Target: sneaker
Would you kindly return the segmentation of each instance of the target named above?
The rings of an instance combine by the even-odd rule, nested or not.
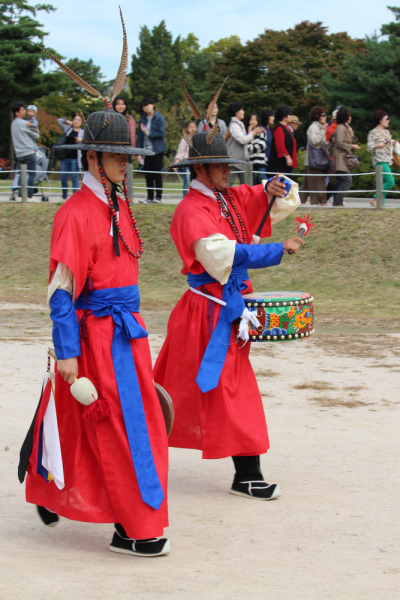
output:
[[[161,198],[156,198],[152,201],[155,203],[160,203],[162,202]]]
[[[37,510],[40,518],[45,525],[50,527],[54,527],[58,524],[59,519],[58,515],[54,512],[41,506],[37,506]]]
[[[152,200],[148,199],[144,199],[140,198],[138,202],[141,203],[147,204],[147,203],[151,204],[152,202]]]
[[[230,492],[231,494],[265,501],[272,500],[281,496],[281,491],[278,484],[269,484],[264,481],[254,481],[236,482],[234,481]]]
[[[122,537],[116,530],[112,541],[108,549],[113,552],[142,557],[154,557],[169,554],[170,550],[170,543],[168,539],[164,538],[154,538],[139,540],[134,540],[136,539]]]

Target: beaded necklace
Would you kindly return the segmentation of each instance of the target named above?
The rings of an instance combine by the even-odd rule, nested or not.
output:
[[[118,236],[130,256],[139,259],[143,254],[143,242],[138,229],[136,221],[132,212],[126,186],[126,181],[125,177],[122,183],[125,200],[135,233],[139,243],[139,249],[136,255],[133,250],[131,250],[122,234],[117,213],[113,205],[113,201],[107,188],[107,184],[104,175],[104,171],[100,162],[98,160],[97,164],[103,187],[111,213],[113,218],[113,222],[118,234]]]
[[[245,226],[241,217],[236,207],[229,191],[229,189],[226,190],[226,194],[231,205],[233,210],[237,216],[241,229],[243,233],[243,241],[233,218],[230,213],[229,209],[223,203],[220,195],[223,192],[218,192],[211,178],[208,168],[206,166],[206,174],[212,189],[220,208],[221,212],[224,216],[229,224],[231,228],[234,233],[238,243],[247,244],[247,232]]]

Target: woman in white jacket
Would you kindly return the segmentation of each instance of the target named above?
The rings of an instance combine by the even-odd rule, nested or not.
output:
[[[326,145],[325,137],[327,128],[326,117],[326,112],[323,107],[317,106],[310,110],[310,118],[312,122],[307,131],[307,147],[304,165],[306,169],[306,172],[301,189],[301,201],[304,205],[310,195],[310,203],[316,205],[326,206],[326,179],[325,175],[320,175],[321,171],[310,166],[309,146],[312,146],[312,149],[320,149]],[[307,175],[318,175],[309,177]],[[307,190],[314,190],[310,192]]]

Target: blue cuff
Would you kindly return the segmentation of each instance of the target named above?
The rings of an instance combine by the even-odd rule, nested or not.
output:
[[[285,197],[288,194],[291,188],[291,184],[290,181],[283,176],[279,177],[279,182],[284,183],[285,190],[286,192]],[[267,189],[268,183],[272,181],[275,178],[273,177],[272,177],[268,179],[266,184],[265,185],[265,191],[267,194]]]
[[[263,268],[277,265],[281,262],[283,255],[283,243],[270,243],[268,244],[257,244],[253,245],[241,244],[236,244],[235,249],[235,254],[233,262],[233,267],[237,267],[253,269]]]
[[[53,322],[53,330],[52,335],[57,359],[62,360],[80,356],[81,352],[80,335],[78,319],[69,293],[65,290],[57,289],[50,300],[51,310],[50,316]]]

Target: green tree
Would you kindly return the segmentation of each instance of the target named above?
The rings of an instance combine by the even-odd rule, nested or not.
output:
[[[164,105],[168,107],[178,104],[182,98],[178,83],[183,64],[181,54],[181,41],[179,35],[174,41],[171,33],[167,31],[165,22],[161,21],[159,25],[155,26],[151,31],[145,26],[141,27],[139,38],[139,47],[132,58],[132,72],[130,76],[130,85],[132,96],[132,104],[134,109],[138,111],[141,99],[146,96],[152,98],[157,102],[162,96]]]
[[[372,127],[371,115],[378,109],[382,109],[390,113],[391,123],[396,129],[400,128],[400,113],[398,101],[400,94],[400,40],[381,41],[375,36],[366,40],[368,54],[355,57],[349,57],[340,69],[337,77],[327,74],[323,77],[323,89],[331,107],[340,104],[348,106],[352,111],[354,119],[354,128],[365,139],[366,134]]]
[[[321,80],[325,72],[337,73],[339,63],[345,59],[346,55],[358,53],[364,49],[364,41],[354,40],[345,33],[328,34],[327,28],[320,22],[313,23],[305,21],[286,31],[267,30],[255,39],[242,46],[239,40],[225,48],[216,56],[206,83],[206,89],[210,92],[216,89],[224,76],[230,76],[221,95],[220,103],[224,109],[232,100],[240,100],[245,104],[247,111],[259,111],[266,107],[275,108],[280,104],[292,105],[296,113],[303,119],[308,113],[311,107],[317,104],[324,104],[325,99],[321,90]]]
[[[29,5],[26,0],[2,0],[0,6],[0,79],[1,83],[0,106],[0,156],[13,158],[10,146],[10,106],[12,102],[17,100],[28,103],[39,97],[52,87],[53,76],[42,72],[40,68],[41,58],[41,50],[30,41],[39,38],[41,44],[46,34],[42,29],[42,25],[35,19],[37,11],[54,11],[54,7],[48,4]]]
[[[86,60],[81,60],[77,58],[72,58],[65,62],[66,66],[68,67],[96,89],[102,94],[106,94],[107,83],[101,71],[101,67],[94,64],[92,59]],[[59,68],[57,68],[56,75],[57,87],[57,91],[69,97],[73,103],[78,103],[81,97],[94,98]]]

